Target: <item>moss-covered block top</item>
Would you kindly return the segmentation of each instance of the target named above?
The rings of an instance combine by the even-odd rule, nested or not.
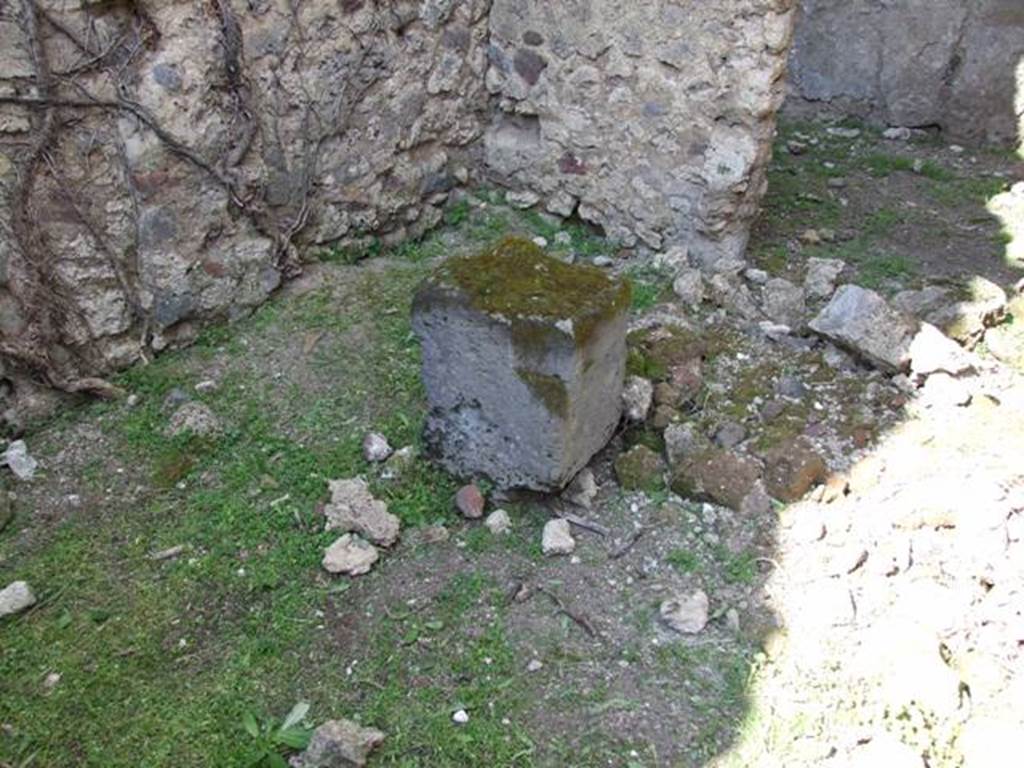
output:
[[[495,245],[474,256],[452,258],[442,265],[432,279],[435,284],[456,290],[477,310],[512,321],[521,320],[548,321],[582,342],[596,326],[626,311],[631,303],[631,289],[627,283],[616,280],[594,267],[566,264],[545,254],[543,250],[527,239],[508,236]]]

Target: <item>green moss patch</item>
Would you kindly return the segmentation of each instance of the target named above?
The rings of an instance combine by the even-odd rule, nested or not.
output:
[[[477,255],[452,259],[442,267],[437,276],[438,283],[456,287],[467,297],[474,308],[489,314],[498,314],[511,318],[543,318],[555,321],[572,319],[577,338],[583,343],[593,328],[623,311],[631,304],[630,285],[612,279],[601,270],[591,267],[566,264],[548,256],[537,246],[524,238],[508,237]]]
[[[706,357],[710,350],[717,347],[696,334],[678,327],[638,330],[630,334],[627,339],[629,354],[627,362],[629,373],[657,381],[668,380],[673,368],[683,364],[697,357]]]
[[[566,418],[569,410],[569,395],[564,381],[556,376],[543,374],[521,368],[516,371],[520,379],[524,381],[536,397],[542,401],[550,413]]]

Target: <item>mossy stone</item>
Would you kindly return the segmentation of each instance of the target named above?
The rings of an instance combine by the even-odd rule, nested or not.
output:
[[[781,442],[763,455],[766,465],[765,479],[767,490],[771,496],[785,503],[792,503],[801,499],[814,485],[824,482],[828,476],[828,468],[825,462],[805,438],[797,437]]]
[[[426,447],[452,472],[461,476],[488,477],[499,487],[557,492],[606,444],[620,421],[626,358],[626,332],[631,291],[628,286],[591,267],[566,264],[549,257],[532,242],[509,237],[475,256],[454,258],[442,265],[419,287],[413,305],[413,327],[422,343],[424,381],[431,408],[425,430]]]
[[[546,335],[549,323],[530,322],[535,320],[558,321],[581,343],[585,345],[593,328],[627,309],[632,301],[629,283],[615,280],[603,271],[591,266],[567,264],[548,255],[534,243],[521,237],[506,237],[496,245],[474,256],[450,259],[435,276],[439,282],[459,289],[478,310],[510,319],[523,345],[530,346],[545,340],[533,338],[535,334]],[[524,328],[516,321],[527,321]]]
[[[630,373],[648,378],[656,382],[661,382],[669,379],[674,368],[684,365],[695,358],[702,358],[709,353],[709,344],[695,333],[680,328],[679,327],[644,329],[631,333],[627,339],[629,354],[627,366]]]
[[[753,491],[761,476],[761,471],[756,461],[730,452],[716,449],[710,449],[697,455],[678,468],[671,480],[671,489],[684,498],[710,501],[737,511],[741,510],[744,499]]]
[[[659,454],[644,445],[637,445],[617,458],[614,464],[617,479],[621,487],[626,490],[635,490],[652,491],[661,490],[664,486],[665,462]]]

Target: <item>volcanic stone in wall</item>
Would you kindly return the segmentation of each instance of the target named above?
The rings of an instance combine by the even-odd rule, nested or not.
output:
[[[672,2],[601,0],[557,4],[532,0],[495,0],[490,13],[491,45],[487,85],[498,107],[484,140],[487,171],[499,184],[539,194],[548,210],[564,217],[574,214],[601,227],[611,239],[629,246],[640,243],[655,249],[686,244],[694,260],[708,264],[742,255],[764,188],[776,113],[784,95],[783,80],[794,18],[794,0],[676,0]]]
[[[550,258],[529,241],[510,238],[476,256],[451,259],[421,285],[413,305],[413,327],[423,343],[423,374],[430,406],[426,435],[428,446],[447,470],[460,476],[485,476],[501,487],[551,491],[562,489],[610,438],[618,422],[626,359],[626,316],[630,302],[630,287],[593,268],[568,265]]]

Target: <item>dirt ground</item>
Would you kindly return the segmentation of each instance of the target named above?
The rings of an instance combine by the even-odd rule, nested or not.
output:
[[[991,751],[1019,743],[1024,636],[1024,473],[1024,394],[1017,371],[988,357],[968,383],[970,405],[931,401],[854,358],[826,361],[827,347],[811,334],[771,337],[713,304],[685,307],[671,295],[672,275],[645,254],[621,254],[580,227],[505,208],[496,194],[481,194],[452,205],[445,227],[426,240],[368,260],[330,252],[252,318],[204,332],[199,343],[122,376],[130,401],[79,404],[25,436],[42,469],[31,483],[6,482],[12,518],[0,529],[0,585],[24,578],[40,599],[30,611],[0,623],[0,766],[245,766],[259,763],[264,748],[240,726],[245,715],[281,718],[297,700],[310,701],[309,724],[347,716],[388,734],[370,765],[423,766],[983,766]],[[656,429],[626,429],[592,463],[600,494],[585,516],[609,534],[577,529],[573,556],[546,558],[539,547],[543,523],[567,509],[561,499],[489,500],[512,515],[512,532],[502,537],[457,516],[450,501],[459,483],[421,459],[394,481],[363,460],[359,444],[367,430],[382,431],[395,447],[418,444],[425,408],[408,314],[413,289],[441,257],[480,248],[509,231],[544,237],[559,255],[606,256],[635,283],[634,329],[671,328],[706,340],[700,394],[684,417],[709,436],[728,423],[743,427],[741,448],[757,456],[797,436],[809,441],[848,491],[747,515],[658,489],[621,490],[612,464],[631,445],[664,446]],[[890,294],[926,285],[961,286],[982,275],[1011,292],[1024,271],[994,201],[1024,177],[1024,167],[1006,154],[955,149],[929,140],[887,141],[867,128],[806,123],[781,127],[767,202],[750,247],[750,263],[799,283],[812,255],[846,260],[844,279]],[[362,475],[404,523],[402,539],[366,577],[332,578],[320,568],[327,480]],[[657,616],[662,600],[699,588],[710,598],[710,622],[698,635],[674,634]],[[209,437],[168,436],[169,416],[187,399],[205,403],[224,425]]]

